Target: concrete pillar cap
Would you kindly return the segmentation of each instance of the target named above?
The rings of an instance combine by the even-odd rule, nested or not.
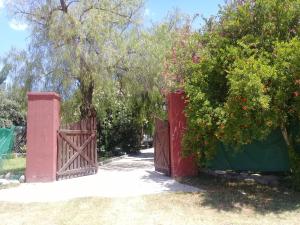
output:
[[[46,100],[55,99],[59,100],[61,99],[59,95],[57,93],[53,92],[28,92],[27,95],[29,100],[33,100],[48,99]]]

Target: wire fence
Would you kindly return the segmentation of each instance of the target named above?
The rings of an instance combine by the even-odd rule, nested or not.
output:
[[[20,126],[14,127],[14,126],[10,128],[0,128],[0,158],[5,158],[13,156],[11,155],[18,156],[24,156],[26,153],[26,127],[24,126]]]
[[[26,127],[19,127],[21,126],[15,127],[14,126],[10,128],[0,128],[0,178],[11,179],[20,179],[24,173],[26,166]]]
[[[26,130],[27,130],[25,126],[19,126],[15,128],[15,139],[12,151],[12,153],[17,154],[25,155],[26,153]]]

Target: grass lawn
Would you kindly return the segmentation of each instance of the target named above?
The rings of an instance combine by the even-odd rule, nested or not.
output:
[[[207,204],[206,198],[206,194],[193,194],[179,193],[177,194],[163,194],[148,196],[128,198],[117,198],[113,199],[103,198],[87,198],[64,202],[43,204],[39,203],[31,204],[0,204],[0,220],[2,225],[24,224],[63,225],[91,225],[95,224],[112,225],[156,225],[160,224],[165,225],[187,225],[192,224],[215,225],[238,225],[236,224],[249,225],[263,224],[270,225],[277,225],[281,224],[288,225],[294,225],[299,224],[300,213],[299,209],[286,209],[270,212],[260,212],[250,207],[240,205],[238,210],[223,210],[218,207]]]
[[[76,199],[71,201],[54,203],[42,203],[22,204],[0,203],[0,224],[26,224],[65,225],[69,224],[88,225],[98,224],[119,225],[184,225],[192,224],[215,225],[280,225],[298,225],[300,216],[300,194],[283,188],[274,188],[251,184],[222,181],[207,177],[201,176],[200,178],[183,180],[182,182],[192,184],[199,187],[205,191],[198,193],[179,193],[161,194],[137,197],[125,198],[90,198]]]
[[[26,158],[24,157],[16,157],[18,158],[5,159],[4,158],[3,163],[0,167],[0,175],[2,174],[6,174],[7,172],[18,173],[23,173],[25,169],[26,162]]]
[[[201,173],[201,176],[197,178],[184,179],[180,182],[198,187],[205,190],[203,194],[203,200],[200,204],[205,207],[209,207],[224,212],[243,212],[244,210],[251,211],[256,214],[261,215],[266,215],[270,214],[279,215],[283,213],[297,213],[300,217],[300,192],[295,192],[285,184],[277,187],[273,187],[254,183],[248,183],[244,181],[231,181],[213,177]]]

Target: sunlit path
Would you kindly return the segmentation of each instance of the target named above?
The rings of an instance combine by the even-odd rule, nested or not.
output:
[[[169,177],[162,175],[154,170],[153,153],[153,149],[142,150],[142,153],[136,156],[128,156],[99,167],[98,174],[94,175],[58,181],[51,183],[22,184],[18,187],[9,189],[0,190],[0,201],[19,202],[48,202],[66,200],[82,197],[125,197],[136,196],[168,192],[196,192],[200,190],[198,189],[187,185],[181,184]]]

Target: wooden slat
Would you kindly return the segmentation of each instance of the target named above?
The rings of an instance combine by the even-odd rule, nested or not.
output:
[[[78,156],[75,160],[74,165],[75,163],[75,168],[79,168],[79,164],[78,163],[79,158]],[[74,143],[78,146],[79,146],[78,141],[78,136],[74,136]]]
[[[63,159],[62,158],[63,162],[61,167],[66,163],[67,159],[66,151],[67,151],[66,147],[66,143],[63,139],[62,143],[62,147]]]
[[[70,135],[75,135],[86,134],[90,135],[88,134],[95,134],[96,132],[97,131],[89,130],[69,130],[63,129],[58,131],[60,132],[58,133],[64,133]]]
[[[89,158],[84,154],[81,154],[86,147],[93,138],[95,138],[95,135],[93,134],[85,141],[83,145],[79,148],[72,143],[69,139],[67,139],[69,138],[62,133],[61,134],[63,138],[73,149],[77,151],[74,155],[70,157],[66,164],[61,168],[61,171],[65,170],[71,164],[74,159],[80,155],[88,161],[91,162]],[[92,164],[94,164],[93,161]]]
[[[62,160],[61,162],[62,154],[62,145],[61,147],[62,143],[62,138],[58,135],[57,145],[58,149],[58,163],[57,167],[58,165],[58,171],[62,166]]]
[[[155,170],[158,171],[165,173],[166,175],[170,175],[171,172],[170,167],[170,162],[169,141],[169,126],[168,121],[164,121],[157,119],[155,122],[155,127],[154,148],[154,158]]]
[[[98,169],[97,162],[97,156],[96,145],[97,141],[96,126],[96,118],[89,118],[72,124],[66,125],[62,125],[58,133],[58,138],[57,142],[58,146],[57,177],[58,179],[75,177],[90,174],[96,173]]]
[[[90,144],[90,157],[93,163],[94,163],[94,150],[93,152],[94,148],[94,140],[98,140],[97,139],[96,137]]]
[[[85,164],[86,160],[80,155],[79,157],[81,158],[81,168],[85,168]],[[85,138],[84,140],[84,136],[82,133],[80,136],[80,145],[83,145]],[[83,127],[81,125],[80,123],[80,127]]]
[[[75,165],[74,164],[75,160],[73,160],[70,166],[71,171],[72,170],[77,168],[74,168]],[[73,141],[71,142],[75,144],[74,139],[74,135],[70,136],[70,140]],[[70,148],[71,152],[71,155],[74,155],[75,154],[75,150],[72,148]]]
[[[84,174],[88,171],[92,171],[96,169],[96,167],[85,167],[87,168],[82,168],[65,171],[56,173],[60,176],[69,175],[73,175],[82,173]]]

